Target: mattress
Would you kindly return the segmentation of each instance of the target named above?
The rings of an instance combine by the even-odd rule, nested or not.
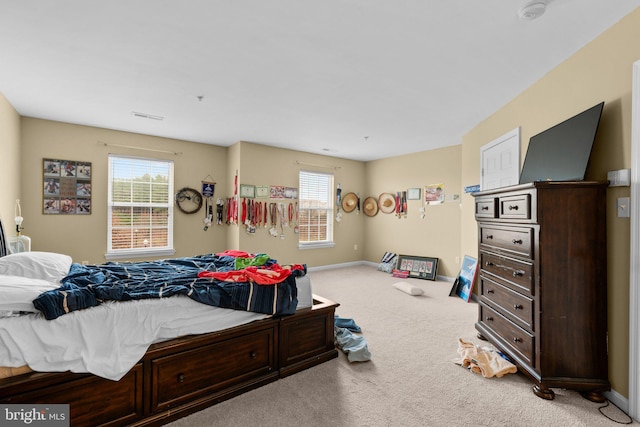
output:
[[[176,296],[168,298],[120,302],[107,302],[92,308],[73,312],[50,321],[40,314],[31,314],[13,317],[0,318],[0,368],[0,378],[24,373],[25,369],[43,372],[60,372],[69,371],[79,373],[89,372],[98,376],[116,381],[123,377],[143,356],[150,345],[182,336],[207,333],[226,329],[269,317],[264,314],[215,307],[199,303],[185,296]],[[298,310],[313,306],[311,282],[307,275],[296,279],[298,294]]]
[[[309,308],[313,306],[313,301],[311,285],[310,277],[307,275],[296,278],[297,295],[298,301],[297,310],[305,308]]]

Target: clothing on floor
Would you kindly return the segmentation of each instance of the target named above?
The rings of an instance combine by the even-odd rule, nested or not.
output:
[[[371,354],[368,349],[367,341],[362,335],[355,335],[351,332],[361,332],[361,328],[357,325],[353,319],[346,318],[342,318],[336,315],[334,318],[334,334],[337,347],[343,351],[347,356],[349,362],[361,362],[371,360]]]
[[[469,368],[472,372],[482,374],[485,378],[497,377],[501,377],[507,373],[517,373],[517,367],[513,364],[502,357],[498,352],[488,348],[481,348],[470,342],[465,341],[459,338],[457,350],[460,358],[454,360],[454,362],[464,367]]]
[[[353,319],[346,318],[342,318],[336,315],[335,314],[334,319],[335,326],[341,328],[345,328],[352,332],[360,333],[361,332],[361,328],[357,325]]]

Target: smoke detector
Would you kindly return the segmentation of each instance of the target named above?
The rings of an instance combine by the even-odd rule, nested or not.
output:
[[[538,18],[543,15],[546,9],[546,2],[535,1],[524,5],[523,7],[518,10],[518,15],[521,20],[533,20]]]

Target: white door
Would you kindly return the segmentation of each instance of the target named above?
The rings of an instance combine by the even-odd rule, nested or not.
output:
[[[480,148],[481,166],[480,190],[486,190],[514,185],[519,183],[520,167],[520,129],[519,127],[511,131]]]

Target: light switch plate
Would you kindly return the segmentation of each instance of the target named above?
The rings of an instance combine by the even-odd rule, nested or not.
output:
[[[630,198],[628,197],[617,198],[617,216],[620,218],[626,218],[630,217]]]

